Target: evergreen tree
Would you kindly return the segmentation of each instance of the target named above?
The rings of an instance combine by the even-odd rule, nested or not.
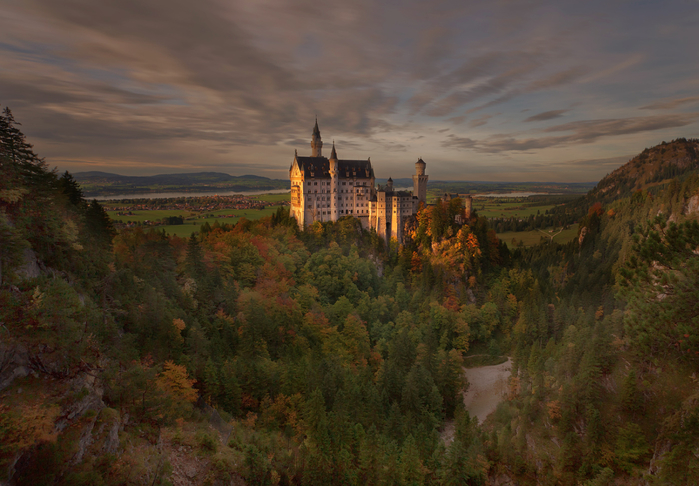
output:
[[[82,190],[79,184],[70,172],[66,171],[59,179],[59,186],[72,205],[82,210],[86,203]]]

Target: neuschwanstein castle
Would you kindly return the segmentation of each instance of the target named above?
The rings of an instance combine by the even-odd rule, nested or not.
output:
[[[347,215],[358,218],[364,228],[376,229],[378,235],[388,240],[394,237],[400,244],[405,218],[416,215],[420,203],[426,203],[426,192],[428,177],[425,173],[426,164],[421,158],[415,163],[416,172],[413,176],[413,192],[394,190],[393,181],[389,178],[386,185],[375,187],[375,178],[370,159],[364,160],[339,160],[333,143],[329,159],[322,155],[322,142],[319,127],[316,119],[311,142],[312,156],[299,156],[297,152],[290,168],[291,192],[291,216],[296,218],[301,228],[311,225],[316,221],[335,221]]]

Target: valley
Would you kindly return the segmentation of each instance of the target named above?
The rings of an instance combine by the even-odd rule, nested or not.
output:
[[[22,485],[221,484],[480,484],[619,486],[695,483],[699,466],[695,452],[699,438],[699,342],[696,305],[699,286],[699,180],[698,141],[681,139],[648,149],[611,174],[584,196],[557,195],[474,199],[474,211],[464,221],[450,205],[437,202],[419,208],[402,245],[388,243],[350,216],[300,229],[288,208],[287,195],[126,200],[102,204],[87,199],[71,174],[50,171],[17,131],[3,132],[24,155],[2,158],[0,205],[0,480]]]

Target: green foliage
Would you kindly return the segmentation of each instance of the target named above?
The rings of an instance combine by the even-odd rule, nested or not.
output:
[[[198,398],[216,408],[234,428],[228,446],[208,432],[189,440],[212,462],[211,479],[230,481],[234,472],[252,484],[486,484],[488,476],[505,471],[520,483],[609,484],[614,478],[649,470],[659,483],[686,484],[699,467],[691,458],[699,431],[691,373],[696,367],[696,316],[699,226],[681,212],[699,186],[699,179],[688,177],[657,191],[640,192],[607,208],[588,200],[561,217],[580,217],[581,238],[562,246],[555,243],[509,252],[482,217],[456,223],[462,207],[458,199],[424,207],[406,227],[406,244],[389,246],[351,217],[300,231],[283,207],[266,219],[202,225],[200,234],[184,239],[140,228],[115,232],[99,203],[87,203],[69,172],[58,179],[32,151],[8,110],[2,117],[3,178],[0,182],[0,332],[5,342],[28,355],[32,371],[65,382],[86,374],[96,377],[111,413],[83,418],[104,421],[129,416],[124,433],[155,445],[161,428],[180,420],[174,442],[187,443],[181,421],[194,421],[202,415],[192,404]],[[77,484],[124,484],[121,459],[100,453],[65,472],[75,440],[62,431],[55,445],[41,442],[39,432],[2,449],[3,458],[25,450],[27,462],[19,463],[17,484],[67,481]],[[506,397],[483,429],[462,407],[464,352],[488,358],[511,355],[513,380],[500,384]],[[21,436],[20,408],[0,402],[0,433],[5,437]],[[33,249],[42,275],[30,280],[16,273],[26,249]],[[159,451],[150,458],[149,481],[164,483],[169,470]],[[439,436],[445,420],[454,418],[454,441],[443,445]],[[660,212],[673,215],[673,224],[662,218],[638,231],[634,224]],[[77,388],[65,396],[61,406],[91,398]],[[670,371],[677,377],[671,387],[663,381]],[[36,412],[51,427],[54,416]],[[1,355],[0,373],[9,360]]]
[[[657,217],[653,222],[636,234],[633,252],[626,265],[620,272],[623,292],[629,303],[626,321],[627,331],[637,351],[644,356],[652,356],[672,354],[695,363],[699,358],[699,336],[696,331],[699,320],[699,307],[695,304],[699,298],[699,257],[696,252],[699,247],[699,223],[695,220],[667,224],[664,217]]]
[[[628,425],[618,430],[615,449],[616,459],[616,463],[618,467],[629,474],[633,469],[648,453],[650,448],[639,425],[634,423],[629,423]]]

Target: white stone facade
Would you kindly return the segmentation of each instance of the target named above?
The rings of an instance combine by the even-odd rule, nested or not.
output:
[[[375,178],[370,159],[364,160],[339,160],[334,145],[329,159],[322,156],[322,142],[316,120],[311,144],[313,156],[307,157],[296,154],[290,168],[291,194],[291,216],[296,218],[301,229],[311,225],[316,221],[335,221],[346,216],[358,218],[364,228],[376,230],[379,235],[387,240],[394,238],[400,243],[402,239],[403,222],[405,218],[416,214],[420,203],[426,203],[426,188],[428,177],[425,173],[425,162],[421,159],[415,164],[417,173],[413,177],[413,192],[403,191],[394,191],[391,178],[385,186],[375,186]]]

